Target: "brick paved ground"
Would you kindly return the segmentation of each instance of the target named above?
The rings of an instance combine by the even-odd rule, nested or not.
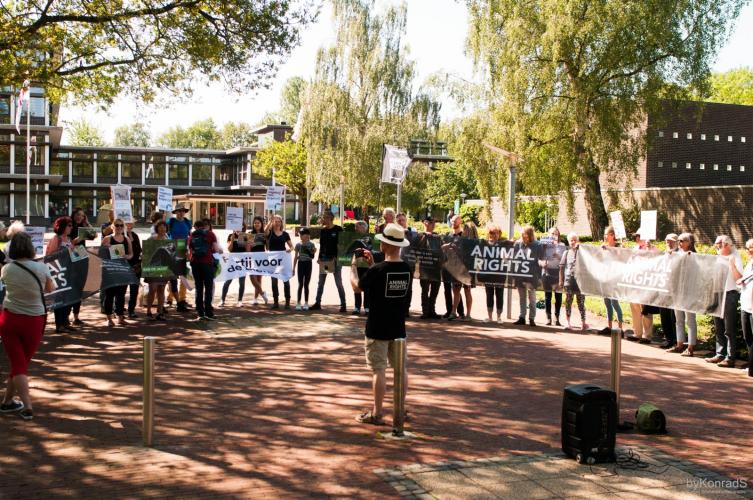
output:
[[[0,498],[41,497],[250,497],[396,496],[396,491],[372,471],[400,465],[557,451],[562,391],[566,385],[585,382],[608,385],[609,340],[603,337],[562,332],[543,327],[518,329],[480,324],[409,321],[410,427],[420,438],[406,443],[379,440],[376,427],[356,425],[352,417],[369,406],[370,382],[363,363],[362,319],[335,313],[332,305],[319,315],[245,308],[219,310],[220,321],[208,326],[180,319],[161,327],[141,322],[128,329],[105,329],[91,299],[84,315],[91,327],[69,337],[49,333],[31,370],[36,419],[30,423],[8,415],[1,418]],[[749,411],[753,394],[753,381],[738,370],[724,371],[698,360],[669,355],[658,349],[624,342],[622,418],[627,420],[641,401],[653,401],[668,414],[669,436],[619,435],[619,445],[647,444],[729,476],[753,480],[753,414]],[[141,338],[146,334],[158,336],[156,446],[151,450],[140,447],[141,395]],[[333,286],[329,284],[325,303],[333,304]],[[0,369],[7,374],[7,362],[3,356]]]

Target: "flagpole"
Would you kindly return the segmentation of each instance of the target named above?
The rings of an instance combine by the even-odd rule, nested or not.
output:
[[[25,80],[23,85],[29,93],[27,97],[27,149],[26,153],[27,159],[26,166],[27,164],[26,173],[26,225],[30,225],[30,178],[31,156],[31,145],[30,122],[30,116],[31,112],[30,107],[31,102],[30,97],[30,80]]]

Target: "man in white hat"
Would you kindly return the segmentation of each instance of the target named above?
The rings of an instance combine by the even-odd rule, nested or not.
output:
[[[178,239],[187,240],[192,228],[192,221],[185,216],[189,210],[186,206],[178,205],[172,212],[174,216],[167,221],[168,231],[173,241]],[[170,285],[171,295],[177,299],[176,310],[179,312],[187,312],[191,306],[186,302],[187,290],[183,280],[171,280]]]
[[[400,249],[409,245],[404,229],[399,225],[392,223],[386,225],[382,233],[375,236],[385,257],[384,261],[375,265],[371,251],[363,250],[363,257],[370,267],[362,277],[358,279],[356,259],[360,256],[354,253],[351,266],[351,284],[355,292],[364,292],[369,298],[370,306],[365,329],[365,349],[367,366],[373,371],[373,407],[356,417],[357,422],[379,425],[383,424],[382,406],[386,388],[386,368],[392,364],[393,340],[406,337],[404,312],[412,282],[410,268],[400,257]]]

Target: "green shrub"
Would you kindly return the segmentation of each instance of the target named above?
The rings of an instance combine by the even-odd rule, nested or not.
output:
[[[545,232],[549,229],[546,225],[548,212],[550,223],[557,218],[558,206],[550,200],[526,200],[524,201],[519,201],[516,206],[516,221],[520,224],[531,224],[537,232]]]
[[[480,221],[479,216],[484,207],[480,205],[465,204],[460,207],[459,214],[462,220],[465,222],[471,221],[478,226],[480,225]]]

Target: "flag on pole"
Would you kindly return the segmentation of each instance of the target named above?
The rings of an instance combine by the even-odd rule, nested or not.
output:
[[[20,128],[21,120],[21,116],[24,102],[28,102],[27,112],[30,112],[30,94],[28,88],[21,88],[19,92],[16,113],[15,117],[15,121],[16,129],[19,134],[21,133]]]
[[[380,182],[387,183],[401,184],[404,180],[412,160],[408,154],[407,149],[385,144],[383,147],[383,159],[382,172]]]

